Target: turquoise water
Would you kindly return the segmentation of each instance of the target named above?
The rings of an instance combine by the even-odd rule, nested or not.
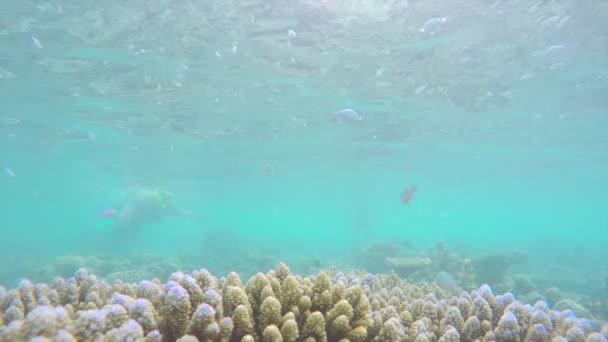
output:
[[[167,2],[6,2],[0,6],[0,161],[0,227],[2,235],[0,282],[11,287],[24,277],[47,282],[50,274],[40,271],[61,257],[108,256],[128,259],[140,255],[176,261],[175,267],[206,267],[219,273],[265,271],[283,260],[304,273],[319,268],[361,269],[357,254],[375,241],[410,241],[406,254],[426,254],[439,240],[460,256],[474,259],[487,253],[519,251],[530,255],[527,263],[512,271],[526,274],[542,288],[556,286],[606,302],[608,295],[608,205],[608,137],[608,29],[605,23],[608,5],[598,1],[581,5],[574,1],[530,2],[513,1],[450,3],[382,1],[331,1]],[[135,192],[160,187],[174,194],[175,206],[206,219],[170,215],[142,226],[126,238],[112,228]],[[428,19],[445,16],[448,21],[435,32],[419,32]],[[337,117],[335,111],[352,107],[364,117],[359,122]],[[410,204],[399,201],[401,191],[414,184],[419,188]],[[110,205],[118,210],[114,217],[100,217],[95,214]]]

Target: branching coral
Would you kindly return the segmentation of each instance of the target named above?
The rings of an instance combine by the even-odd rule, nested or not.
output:
[[[196,271],[191,274],[174,273],[165,285],[157,281],[142,281],[138,284],[115,282],[111,285],[81,269],[69,280],[58,278],[51,286],[23,281],[15,290],[0,289],[0,341],[131,341],[154,342],[179,341],[234,342],[246,341],[293,342],[460,341],[605,341],[608,327],[603,327],[601,332],[593,332],[589,320],[577,318],[572,310],[554,311],[542,300],[533,306],[519,303],[511,293],[495,296],[487,285],[457,297],[439,290],[434,286],[415,286],[395,276],[365,275],[322,272],[312,278],[292,275],[286,265],[282,264],[273,271],[257,274],[244,285],[237,274],[232,273],[219,281],[205,270]]]

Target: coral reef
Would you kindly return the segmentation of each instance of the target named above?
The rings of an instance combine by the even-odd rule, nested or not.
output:
[[[358,264],[368,271],[384,273],[390,271],[394,272],[398,275],[413,280],[424,282],[434,282],[439,274],[449,274],[450,278],[454,279],[454,283],[451,287],[471,290],[477,287],[474,267],[472,261],[461,257],[446,248],[444,241],[439,241],[432,247],[428,253],[416,253],[409,242],[387,241],[372,241],[366,248],[361,250],[362,261]]]
[[[444,271],[449,272],[453,274],[458,274],[462,271],[464,260],[460,256],[446,248],[445,243],[446,242],[439,240],[431,250],[429,254],[433,262],[433,270],[436,272]]]
[[[411,249],[410,243],[406,241],[402,242],[387,240],[379,240],[368,243],[366,247],[358,251],[355,255],[359,265],[370,272],[379,273],[389,272],[391,269],[390,265],[385,264],[386,259],[396,257],[405,256],[407,252]]]
[[[442,272],[446,272],[453,276],[457,283],[462,289],[469,290],[473,290],[477,285],[475,271],[472,260],[463,258],[454,252],[447,249],[443,241],[438,241],[430,252],[430,257],[432,261],[432,269],[433,273],[437,274]]]
[[[58,278],[50,285],[22,281],[17,288],[9,290],[0,287],[0,341],[7,341],[198,341],[220,342],[265,341],[346,342],[397,341],[606,341],[608,325],[594,332],[589,320],[577,316],[565,303],[562,311],[553,310],[543,301],[538,301],[534,306],[521,303],[510,293],[495,296],[488,285],[454,296],[433,284],[417,286],[394,275],[349,274],[333,271],[321,272],[314,276],[306,277],[292,274],[286,264],[280,264],[266,274],[258,273],[244,283],[235,272],[219,279],[203,269],[187,274],[175,271],[164,284],[157,279],[132,284],[116,280],[111,284],[80,268],[70,279]]]
[[[470,259],[464,259],[463,262],[462,270],[460,274],[460,284],[462,288],[468,290],[472,290],[476,285],[476,278],[472,260]]]
[[[541,301],[545,302],[556,310],[571,310],[578,316],[591,318],[606,319],[608,311],[607,303],[600,298],[590,296],[585,294],[565,292],[556,287],[551,287],[541,292],[528,276],[521,274],[513,274],[515,275],[505,277],[503,281],[492,288],[498,292],[507,292],[514,293],[520,302],[531,303]]]
[[[427,269],[432,264],[432,260],[428,257],[410,256],[405,256],[403,257],[392,257],[386,258],[385,262],[400,276],[405,277],[409,276],[414,272]]]
[[[505,271],[512,266],[524,263],[529,259],[527,254],[520,252],[494,252],[481,256],[473,261],[474,268],[476,272],[477,280],[492,285],[494,285],[502,281],[505,275]]]
[[[48,263],[38,267],[35,273],[38,278],[51,280],[56,276],[67,277],[74,274],[79,268],[86,268],[89,272],[104,276],[105,280],[112,281],[119,279],[128,282],[132,282],[144,279],[161,276],[165,277],[171,274],[174,270],[184,266],[182,261],[176,258],[170,258],[146,254],[130,254],[127,256],[118,257],[116,256],[63,256],[51,259]]]
[[[359,259],[358,265],[369,272],[384,273],[393,272],[400,276],[416,282],[435,282],[441,287],[457,294],[462,290],[471,291],[480,285],[480,279],[503,280],[505,276],[504,267],[516,264],[525,261],[527,256],[518,252],[508,252],[486,255],[474,261],[461,255],[447,248],[444,241],[437,241],[429,250],[424,252],[414,250],[410,242],[402,241],[379,240],[371,242],[358,253]],[[503,284],[503,288],[509,288],[510,284]],[[502,267],[504,270],[494,270],[495,267]],[[451,279],[447,283],[440,280]],[[481,270],[476,270],[476,263]]]
[[[511,292],[515,294],[521,301],[534,301],[534,299],[545,299],[538,291],[537,286],[526,274],[516,274],[505,276],[503,278],[500,282],[493,285],[493,288],[498,292]]]

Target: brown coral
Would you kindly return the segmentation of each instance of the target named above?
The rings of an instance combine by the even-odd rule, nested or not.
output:
[[[267,274],[258,273],[244,285],[237,274],[233,273],[220,282],[205,270],[196,271],[191,274],[174,273],[165,285],[156,280],[143,281],[138,284],[119,282],[109,284],[81,269],[69,281],[59,278],[51,285],[23,282],[14,290],[0,289],[0,341],[36,340],[71,341],[120,340],[153,341],[211,341],[215,342],[270,341],[360,342],[409,340],[414,341],[561,341],[602,341],[603,334],[592,332],[588,323],[570,314],[549,309],[546,303],[539,301],[534,306],[521,304],[509,294],[494,296],[488,286],[454,297],[431,286],[415,286],[393,275],[368,277],[364,283],[356,273],[348,277],[329,272],[308,278],[290,274],[286,265],[282,264]]]

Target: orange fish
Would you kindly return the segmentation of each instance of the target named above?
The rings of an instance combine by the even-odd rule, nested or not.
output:
[[[417,185],[412,185],[401,192],[400,197],[401,202],[404,206],[411,202],[417,190]]]

